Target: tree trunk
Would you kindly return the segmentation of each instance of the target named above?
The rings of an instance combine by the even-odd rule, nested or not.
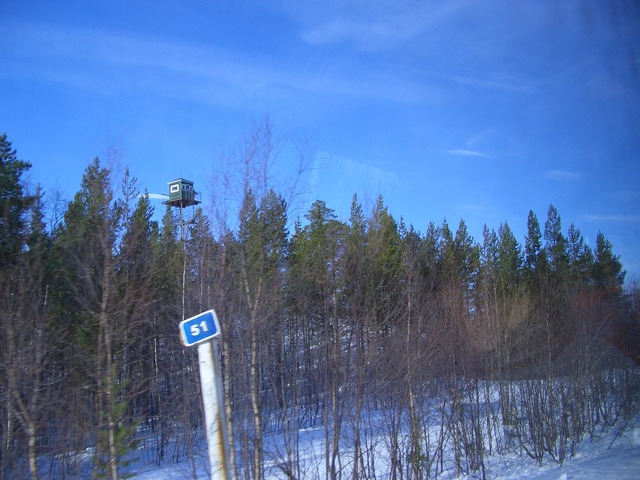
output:
[[[118,469],[116,439],[116,422],[114,418],[114,366],[112,354],[111,335],[108,312],[111,276],[111,266],[109,261],[105,260],[103,275],[101,306],[99,317],[99,328],[104,344],[104,356],[98,358],[99,370],[104,370],[104,387],[102,387],[103,380],[102,376],[98,376],[98,393],[104,388],[103,392],[105,401],[104,408],[106,410],[107,430],[108,466],[108,474],[111,480],[118,480]],[[105,247],[105,256],[110,254]]]
[[[251,384],[251,400],[255,434],[254,445],[254,479],[261,479],[262,465],[262,427],[260,401],[259,397],[260,393],[260,384],[258,368],[258,346],[257,333],[255,327],[251,330],[251,366],[250,370]],[[254,316],[252,313],[252,325],[254,325]]]
[[[261,296],[262,288],[262,279],[260,279],[255,297],[252,302],[246,270],[243,268],[243,277],[247,302],[250,307],[251,350],[250,373],[250,392],[254,429],[254,450],[253,454],[254,468],[254,478],[257,480],[262,478],[262,424],[261,415],[260,392],[259,359],[257,322],[259,301]]]

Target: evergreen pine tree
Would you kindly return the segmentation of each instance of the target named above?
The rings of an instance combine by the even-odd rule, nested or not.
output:
[[[25,241],[25,216],[34,198],[26,194],[22,176],[32,167],[30,163],[18,159],[16,151],[7,137],[5,132],[0,137],[0,267],[11,261],[12,257],[23,249]]]
[[[512,293],[519,287],[523,261],[520,246],[515,237],[508,224],[506,223],[500,225],[498,232],[498,272],[499,284],[502,290],[506,293]]]
[[[364,279],[368,284],[368,306],[377,327],[386,330],[390,327],[396,326],[400,319],[394,319],[400,298],[400,285],[403,274],[403,260],[401,240],[397,223],[389,213],[381,196],[378,198],[367,229],[366,246],[368,270]]]
[[[595,256],[592,273],[592,278],[595,286],[613,297],[617,297],[622,296],[624,280],[626,275],[618,256],[613,254],[613,247],[610,241],[606,239],[603,233],[599,232],[596,239]]]
[[[525,238],[524,261],[524,273],[526,281],[530,289],[534,290],[540,287],[541,278],[546,275],[546,268],[547,260],[545,252],[542,247],[542,236],[539,222],[534,212],[530,211],[528,215],[527,224],[527,233]]]
[[[562,283],[566,281],[569,267],[568,263],[566,239],[562,233],[561,220],[557,210],[553,205],[549,205],[548,214],[545,224],[544,237],[546,242],[545,246],[545,250],[547,254],[549,268],[558,283]]]
[[[96,408],[87,416],[93,420],[92,434],[103,440],[99,442],[95,457],[94,472],[102,471],[113,480],[117,480],[119,474],[118,459],[121,454],[119,449],[118,426],[121,410],[117,385],[117,359],[114,355],[121,332],[118,327],[119,310],[116,277],[116,252],[122,211],[114,202],[109,169],[102,167],[97,157],[85,170],[80,190],[71,202],[65,215],[65,228],[60,240],[64,253],[65,285],[68,289],[72,310],[77,316],[70,318],[73,335],[68,345],[79,363],[75,367],[84,370],[91,383]]]
[[[567,236],[567,252],[569,264],[569,275],[571,283],[576,287],[588,286],[592,278],[590,278],[593,267],[594,258],[591,249],[587,246],[579,229],[572,223],[569,228]]]

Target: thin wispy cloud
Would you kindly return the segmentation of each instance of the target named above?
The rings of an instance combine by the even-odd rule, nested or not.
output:
[[[440,2],[399,2],[375,1],[356,3],[336,2],[335,8],[328,8],[325,1],[316,5],[305,3],[304,9],[291,5],[287,9],[305,25],[301,34],[302,40],[312,45],[320,46],[347,42],[364,51],[385,50],[405,41],[417,38],[436,27],[469,4],[468,0]],[[328,16],[325,12],[332,12]]]
[[[316,172],[327,175],[326,179],[331,182],[344,181],[352,185],[358,184],[367,185],[382,185],[386,187],[394,186],[399,184],[399,179],[395,172],[379,167],[344,157],[333,155],[325,152],[321,152],[317,155],[315,168]]]
[[[617,199],[626,201],[631,200],[636,200],[640,199],[640,191],[632,191],[626,190],[624,191],[618,191],[611,194],[611,197]]]
[[[438,96],[429,86],[405,77],[393,71],[344,69],[342,64],[326,70],[319,77],[316,70],[295,62],[288,63],[280,58],[242,54],[203,43],[169,40],[132,34],[114,34],[106,31],[72,28],[61,29],[54,25],[38,24],[24,24],[11,27],[9,34],[20,38],[21,47],[29,49],[31,57],[42,58],[37,67],[27,71],[14,64],[12,68],[26,77],[67,85],[76,88],[92,89],[107,95],[140,90],[165,97],[219,104],[238,104],[247,99],[296,103],[297,97],[316,98],[320,96],[344,97],[409,103],[422,103]]]
[[[566,182],[580,181],[583,177],[583,174],[577,172],[562,170],[551,170],[543,173],[543,177],[549,180],[555,181]]]
[[[581,219],[587,222],[602,222],[625,223],[636,223],[640,222],[640,215],[613,215],[591,214],[586,215],[582,215]]]
[[[525,78],[507,78],[503,76],[486,77],[462,75],[446,73],[431,72],[432,77],[464,87],[469,87],[484,90],[493,90],[498,91],[525,94],[533,93],[535,90]]]
[[[460,210],[468,212],[479,213],[477,212],[482,212],[487,210],[487,208],[485,205],[468,203],[466,204],[460,205]]]
[[[320,198],[326,201],[331,208],[341,208],[348,207],[354,194],[357,194],[361,202],[373,201],[378,195],[382,195],[386,200],[390,199],[401,183],[397,174],[393,171],[384,168],[326,152],[319,152],[316,156],[310,181],[311,190],[310,195],[315,199]]]
[[[451,149],[446,152],[452,155],[458,156],[469,157],[475,157],[486,158],[489,156],[479,151],[478,151],[466,149]]]

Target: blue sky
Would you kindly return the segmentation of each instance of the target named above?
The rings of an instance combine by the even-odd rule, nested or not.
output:
[[[150,193],[165,193],[168,181],[180,176],[193,180],[205,200],[215,198],[221,166],[237,153],[242,139],[268,114],[279,142],[276,178],[286,190],[298,170],[296,147],[305,154],[309,167],[300,179],[295,214],[302,215],[313,200],[322,199],[346,221],[354,192],[368,208],[380,193],[392,214],[424,233],[430,221],[440,225],[445,218],[454,230],[461,218],[479,243],[483,224],[496,229],[505,221],[523,243],[528,212],[533,209],[543,226],[550,203],[559,210],[564,232],[574,222],[592,247],[599,229],[612,243],[630,276],[640,275],[640,7],[636,1],[515,1],[511,0],[389,1],[249,1],[245,2],[177,1],[4,1],[0,13],[0,131],[6,132],[21,158],[33,164],[29,180],[71,198],[87,165],[97,155],[120,169],[126,165]]]

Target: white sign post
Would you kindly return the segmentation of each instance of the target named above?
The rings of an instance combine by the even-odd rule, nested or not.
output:
[[[199,368],[204,409],[210,469],[210,479],[215,480],[231,480],[232,476],[229,458],[229,446],[226,428],[226,424],[220,365],[219,364],[219,339],[221,334],[218,320],[214,310],[210,310],[180,322],[180,337],[184,346],[198,345]]]

